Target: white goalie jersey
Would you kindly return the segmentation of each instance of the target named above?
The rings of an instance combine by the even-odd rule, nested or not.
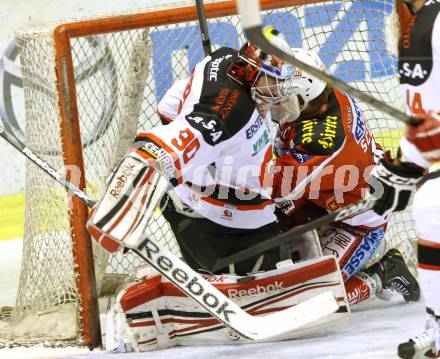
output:
[[[168,179],[174,183],[176,192],[182,201],[195,211],[212,221],[228,227],[241,228],[257,228],[275,221],[274,208],[271,198],[272,183],[264,183],[265,174],[272,163],[271,135],[268,126],[270,119],[263,118],[257,111],[248,91],[227,76],[228,67],[236,55],[236,51],[228,48],[221,48],[198,64],[189,79],[178,81],[168,90],[158,107],[159,116],[166,125],[138,134],[133,148],[138,155],[157,159]]]

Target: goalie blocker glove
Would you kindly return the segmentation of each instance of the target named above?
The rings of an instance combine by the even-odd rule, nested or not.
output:
[[[371,195],[376,198],[376,203],[372,209],[379,215],[390,215],[392,212],[403,211],[412,203],[413,195],[416,189],[416,185],[424,173],[424,169],[412,163],[406,162],[393,162],[387,153],[380,161],[378,165],[372,171],[369,178],[370,190]]]
[[[132,152],[123,159],[110,178],[108,186],[102,200],[96,204],[93,208],[87,224],[87,229],[91,236],[95,240],[105,249],[110,252],[116,252],[120,247],[137,248],[145,238],[145,230],[155,210],[168,187],[169,183],[163,175],[148,164],[144,159],[138,158],[136,154]]]

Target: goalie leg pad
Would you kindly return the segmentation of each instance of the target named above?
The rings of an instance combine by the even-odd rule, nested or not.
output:
[[[175,287],[171,282],[159,275],[130,284],[118,294],[116,308],[125,319],[123,329],[119,332],[130,340],[132,347],[137,351],[146,351],[178,345],[200,345],[245,343],[250,341],[241,337],[235,332],[221,324],[200,306]],[[329,325],[334,326],[335,321],[347,318],[349,310],[344,287],[337,261],[332,255],[295,264],[289,264],[277,269],[247,277],[227,274],[207,276],[205,278],[252,315],[262,315],[278,311],[297,304],[316,295],[330,290],[338,301],[340,310],[318,321],[296,330],[279,336],[275,340],[290,339],[314,333]]]
[[[109,184],[104,195],[94,208],[87,224],[87,228],[93,239],[99,242],[108,252],[113,252],[119,249],[121,245],[130,248],[137,248],[144,238],[146,228],[155,210],[168,187],[168,181],[157,171],[140,159],[128,155],[121,162],[110,179]]]

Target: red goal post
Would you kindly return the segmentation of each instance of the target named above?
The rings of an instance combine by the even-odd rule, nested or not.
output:
[[[158,124],[155,106],[163,91],[174,79],[186,76],[200,49],[199,60],[202,55],[201,37],[196,33],[197,10],[193,1],[153,5],[147,9],[134,12],[32,27],[18,31],[16,36],[22,65],[26,106],[26,144],[97,200],[105,184],[105,177],[126,148],[138,129],[145,129]],[[21,335],[6,335],[5,343],[30,343],[43,340],[55,344],[70,342],[96,347],[100,344],[98,297],[102,295],[110,274],[125,278],[135,259],[120,256],[110,257],[92,245],[85,226],[89,209],[76,198],[71,198],[28,162],[26,186],[26,218],[22,269],[16,307],[12,314],[10,325],[15,328],[19,327]],[[359,2],[355,1],[261,0],[261,8],[272,21],[278,20],[279,29],[299,44],[321,52],[331,71],[335,71],[362,90],[370,92],[384,101],[402,107],[394,63],[398,33],[393,0]],[[239,44],[244,41],[234,1],[209,1],[205,6],[212,43],[219,45]],[[58,335],[57,331],[40,333],[34,329],[27,331],[28,316],[37,311],[48,313],[65,307],[76,311],[75,329],[68,335]],[[400,134],[401,124],[361,103],[373,131],[385,147],[394,149]],[[404,245],[410,258],[414,255],[405,240],[414,236],[412,222],[407,213],[395,217],[388,243]],[[158,212],[150,231],[163,243],[178,251],[172,234]],[[51,274],[49,256],[56,258],[58,273]],[[223,38],[220,29],[230,29]]]

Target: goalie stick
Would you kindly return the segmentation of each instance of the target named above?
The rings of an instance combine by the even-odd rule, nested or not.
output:
[[[252,43],[260,47],[264,52],[272,54],[291,64],[304,70],[315,77],[325,82],[332,87],[334,87],[367,103],[401,121],[409,125],[418,125],[419,121],[409,116],[397,109],[365,93],[325,72],[319,70],[299,60],[270,43],[263,33],[262,21],[260,14],[260,4],[259,0],[236,0],[237,8],[243,27],[246,38]]]
[[[250,315],[212,285],[180,259],[153,240],[147,237],[140,250],[134,249],[135,253],[170,280],[178,288],[196,301],[222,323],[244,337],[253,340],[263,340],[292,331],[328,315],[339,309],[337,301],[330,291],[325,292],[290,308],[266,316],[258,317]],[[96,203],[79,188],[67,180],[45,161],[38,156],[24,144],[6,131],[0,124],[0,136],[68,190],[83,201],[87,206],[91,207]]]

